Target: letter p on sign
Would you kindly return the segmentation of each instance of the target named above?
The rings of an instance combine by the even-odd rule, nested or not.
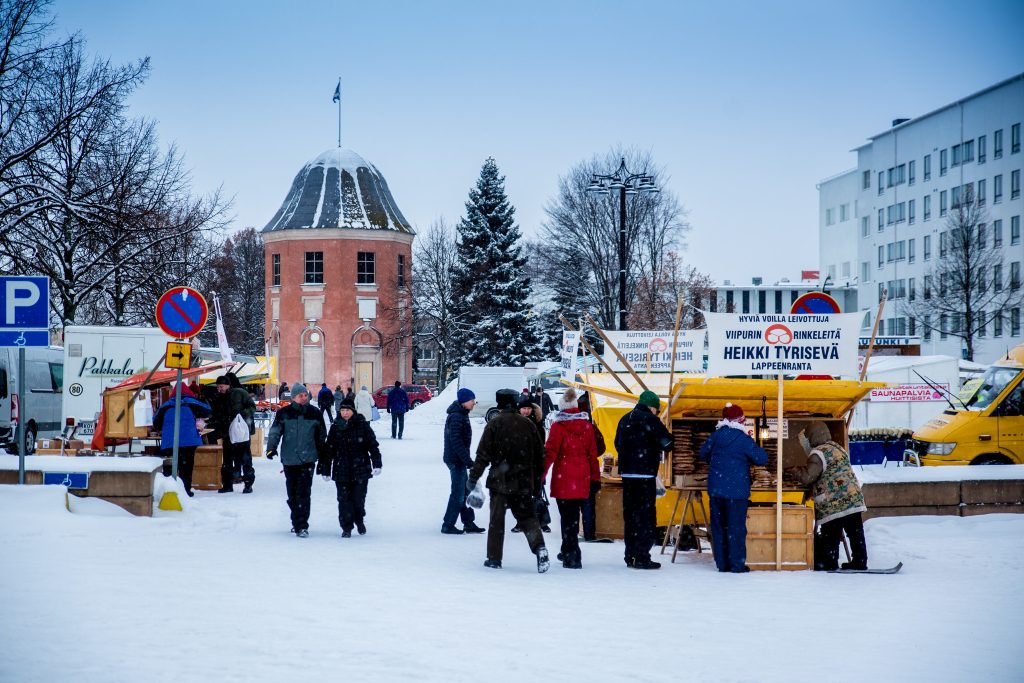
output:
[[[0,322],[0,328],[33,329],[44,329],[48,327],[48,277],[23,277],[13,276],[0,278],[0,312],[3,316]]]

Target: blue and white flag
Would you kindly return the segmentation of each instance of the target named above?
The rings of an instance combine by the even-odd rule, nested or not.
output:
[[[332,102],[336,103],[339,102],[341,94],[340,93],[340,81],[336,87],[333,97]]]

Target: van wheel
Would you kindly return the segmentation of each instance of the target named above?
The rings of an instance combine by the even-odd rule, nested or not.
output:
[[[990,454],[981,456],[980,456],[970,463],[973,465],[1008,465],[1013,463],[1005,456],[997,454]]]
[[[496,407],[489,409],[486,413],[485,417],[485,421],[488,422],[495,417],[500,414],[500,410]]]
[[[421,400],[414,400],[411,405],[411,409],[415,409],[423,403]]]
[[[26,431],[26,455],[33,455],[36,450],[37,431],[35,427],[30,425]]]

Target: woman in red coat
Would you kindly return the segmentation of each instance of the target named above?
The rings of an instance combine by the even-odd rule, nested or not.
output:
[[[581,553],[578,540],[579,522],[582,507],[590,494],[592,483],[600,481],[597,446],[593,428],[586,413],[580,412],[575,391],[569,387],[559,402],[560,410],[554,419],[546,441],[545,480],[549,469],[553,467],[550,494],[556,499],[561,520],[562,545],[560,557],[565,568],[581,569]]]

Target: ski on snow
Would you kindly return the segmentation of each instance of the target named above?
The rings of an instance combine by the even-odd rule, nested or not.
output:
[[[895,566],[890,568],[880,569],[866,569],[862,570],[856,569],[844,569],[830,570],[829,573],[854,574],[897,574],[901,569],[904,563],[900,562]]]

